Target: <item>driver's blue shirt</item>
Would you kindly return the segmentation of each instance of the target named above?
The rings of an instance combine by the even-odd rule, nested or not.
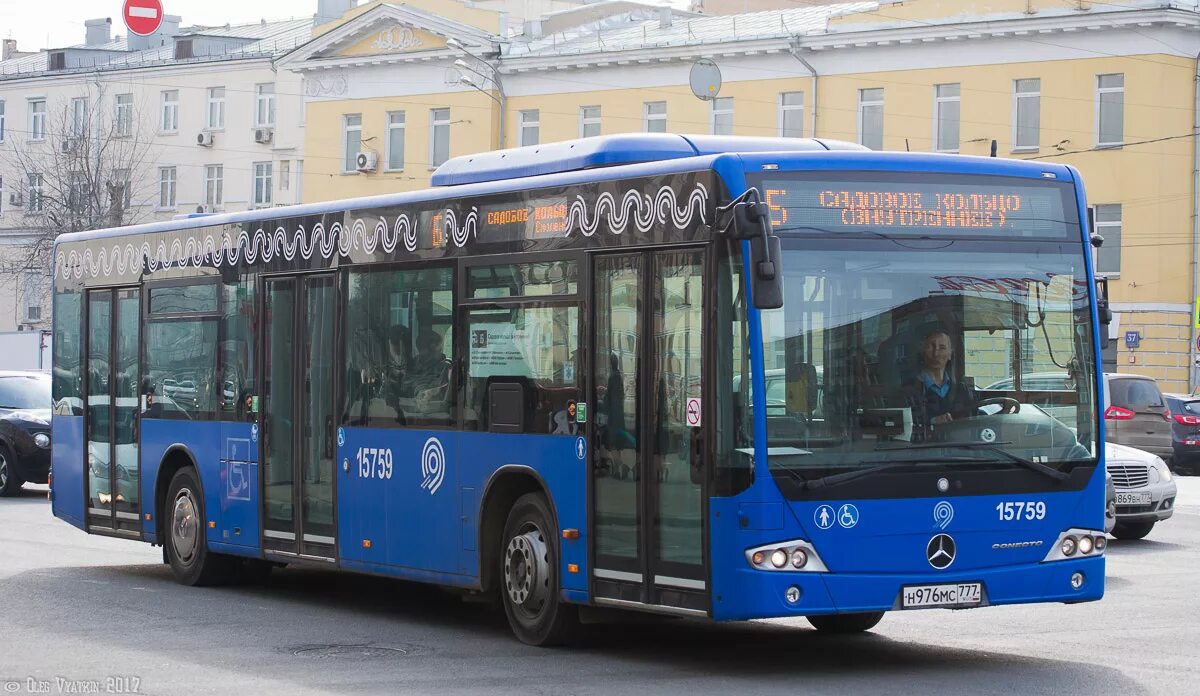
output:
[[[955,418],[969,417],[975,413],[975,399],[971,389],[955,381],[949,373],[945,374],[943,384],[937,385],[928,374],[923,371],[917,375],[916,388],[910,394],[908,405],[914,410],[914,420],[921,423],[928,423],[935,417],[950,413]]]

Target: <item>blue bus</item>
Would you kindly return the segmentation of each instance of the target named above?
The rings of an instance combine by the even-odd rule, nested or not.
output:
[[[89,533],[159,544],[176,580],[191,585],[262,581],[273,569],[292,564],[335,568],[433,583],[499,599],[519,640],[540,646],[570,639],[583,605],[723,620],[803,616],[820,631],[865,631],[889,611],[1098,600],[1104,590],[1104,482],[1097,368],[1101,335],[1086,203],[1078,172],[1054,163],[871,151],[823,140],[637,134],[602,137],[457,158],[440,167],[427,190],[62,235],[54,248],[53,513]]]

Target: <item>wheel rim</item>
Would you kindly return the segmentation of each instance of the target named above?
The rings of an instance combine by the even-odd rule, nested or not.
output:
[[[4,454],[0,452],[0,489],[4,488],[8,482],[8,465],[7,460]]]
[[[506,589],[511,604],[515,609],[529,617],[536,617],[546,605],[549,594],[550,571],[547,547],[544,536],[536,526],[529,525],[511,539],[505,548],[504,569]]]
[[[195,501],[190,490],[185,488],[178,493],[173,508],[171,528],[172,549],[179,560],[185,564],[190,564],[195,555],[199,537],[199,523]]]

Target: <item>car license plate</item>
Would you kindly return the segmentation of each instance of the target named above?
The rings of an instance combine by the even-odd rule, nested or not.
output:
[[[982,599],[982,583],[960,583],[952,584],[909,586],[903,587],[901,591],[901,605],[903,609],[918,608],[945,607],[968,607],[981,605]]]
[[[1146,505],[1152,502],[1151,494],[1148,490],[1141,492],[1117,492],[1116,497],[1116,505]]]

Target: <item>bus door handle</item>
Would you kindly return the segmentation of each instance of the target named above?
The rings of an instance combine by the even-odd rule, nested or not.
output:
[[[328,415],[325,420],[324,437],[324,456],[327,458],[333,458],[334,454],[334,420],[332,415]]]

